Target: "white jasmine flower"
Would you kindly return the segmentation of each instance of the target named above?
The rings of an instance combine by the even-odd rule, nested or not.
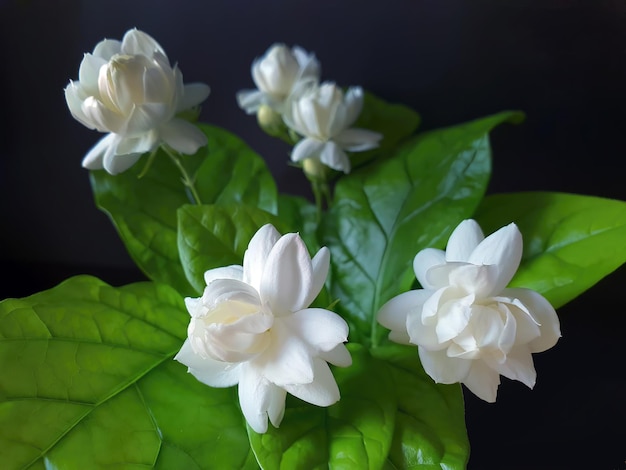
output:
[[[286,103],[309,86],[319,83],[320,66],[314,55],[308,53],[297,45],[290,50],[285,44],[274,44],[267,51],[264,56],[256,59],[252,65],[252,77],[258,90],[241,90],[237,95],[238,104],[249,114],[257,112],[262,105],[266,105],[279,114],[283,114]]]
[[[106,39],[97,44],[92,53],[85,54],[80,66],[78,81],[71,81],[65,90],[66,101],[73,116],[88,128],[109,133],[96,144],[84,157],[83,166],[89,169],[104,169],[113,175],[129,168],[145,153],[164,143],[181,153],[192,154],[207,143],[206,136],[193,124],[175,117],[176,113],[192,108],[205,100],[209,93],[209,87],[203,83],[184,85],[182,75],[177,66],[172,68],[163,49],[152,37],[136,29],[132,29],[125,34],[122,41]]]
[[[420,358],[425,371],[438,383],[461,382],[482,399],[489,402],[495,402],[500,375],[520,381],[531,388],[535,385],[536,376],[531,353],[540,352],[552,347],[560,336],[559,320],[554,309],[544,297],[530,289],[506,288],[519,266],[523,247],[521,234],[515,224],[505,226],[485,239],[476,221],[464,220],[450,236],[446,250],[426,249],[419,252],[414,260],[414,271],[423,288],[402,294],[392,299],[382,307],[378,315],[379,322],[391,330],[389,338],[396,342],[417,344]]]
[[[267,432],[267,417],[277,428],[283,417],[287,392],[307,402],[320,406],[329,406],[340,399],[339,389],[327,363],[343,366],[351,365],[351,357],[344,344],[348,334],[348,324],[335,313],[319,308],[307,308],[319,293],[327,276],[330,260],[329,250],[324,247],[312,259],[299,235],[292,233],[281,236],[271,224],[264,226],[254,235],[244,256],[243,265],[213,269],[205,272],[206,288],[201,298],[186,298],[187,308],[191,316],[187,339],[175,359],[187,366],[189,372],[202,382],[213,387],[226,387],[238,384],[240,406],[247,421],[257,433]]]
[[[312,159],[318,160],[330,168],[347,173],[351,170],[350,161],[344,150],[356,152],[367,150],[377,147],[382,135],[365,129],[351,128],[361,112],[363,104],[363,90],[359,87],[350,87],[344,95],[342,90],[333,83],[325,83],[320,86],[309,89],[301,96],[291,102],[291,106],[284,116],[285,123],[297,133],[305,137],[295,145],[291,154],[291,159],[296,162]]]

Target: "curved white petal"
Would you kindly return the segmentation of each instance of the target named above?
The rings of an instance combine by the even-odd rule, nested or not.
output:
[[[315,405],[324,407],[329,406],[340,400],[340,392],[334,377],[327,363],[320,359],[315,359],[313,367],[314,375],[314,379],[311,383],[295,384],[288,384],[283,387],[287,392],[302,400]]]
[[[251,285],[255,290],[260,291],[261,281],[267,258],[276,243],[281,237],[280,233],[270,224],[266,224],[259,229],[252,238],[244,254],[243,263],[243,282]]]
[[[444,286],[436,285],[432,285],[428,280],[427,272],[435,266],[445,265],[446,261],[445,257],[446,253],[442,250],[431,248],[426,248],[417,253],[413,262],[413,267],[417,280],[424,289],[436,289]]]
[[[344,127],[350,127],[356,120],[360,114],[363,106],[364,95],[362,87],[350,87],[345,94],[344,101],[347,111],[344,122]]]
[[[150,58],[156,51],[166,56],[165,51],[156,40],[149,35],[135,28],[126,32],[122,40],[121,47],[121,52],[131,55],[140,54]]]
[[[294,147],[291,153],[290,157],[292,161],[297,162],[302,161],[306,159],[311,158],[319,159],[321,153],[325,146],[325,142],[315,139],[306,137],[300,140]]]
[[[531,341],[529,345],[531,352],[541,352],[553,347],[561,336],[560,325],[559,319],[555,310],[545,297],[538,293],[529,289],[517,288],[510,288],[503,291],[503,295],[510,297],[519,299],[528,310],[534,319],[539,325],[541,336]]]
[[[222,278],[215,279],[205,287],[202,297],[203,302],[206,307],[210,309],[216,308],[220,303],[228,301],[234,301],[248,304],[260,307],[261,303],[258,293],[253,287],[246,283],[235,279],[227,279]]]
[[[90,170],[98,170],[103,168],[103,161],[104,155],[108,152],[111,147],[115,148],[119,139],[119,137],[114,134],[107,134],[96,143],[88,152],[83,159],[82,164],[83,167]]]
[[[331,168],[338,171],[342,171],[346,174],[350,172],[351,164],[347,154],[333,141],[328,141],[323,147],[320,154],[320,161]]]
[[[135,135],[153,130],[164,122],[168,122],[171,111],[169,104],[163,103],[145,103],[140,105],[130,104],[132,109],[128,115],[124,127],[120,129],[120,132],[128,135]]]
[[[349,367],[352,363],[352,359],[350,354],[344,343],[340,343],[334,348],[328,351],[321,351],[318,357],[323,360],[337,366],[344,367]]]
[[[291,330],[284,320],[279,318],[275,320],[274,324],[271,330],[271,342],[263,353],[249,363],[261,369],[264,376],[271,382],[281,387],[287,384],[309,383],[314,379],[313,362],[312,352],[305,341],[304,341]]]
[[[282,388],[275,386],[271,386],[271,393],[269,393],[269,400],[267,412],[270,421],[274,427],[279,427],[281,423],[284,416],[285,410],[286,391]]]
[[[345,320],[335,313],[321,308],[308,308],[297,312],[286,317],[282,320],[294,334],[296,334],[316,351],[329,351],[347,340],[349,328]]]
[[[425,371],[435,382],[447,384],[462,382],[466,378],[472,364],[475,361],[448,357],[445,350],[433,351],[429,351],[422,347],[418,347],[420,360]]]
[[[496,283],[493,287],[493,295],[499,294],[508,284],[516,272],[521,260],[523,245],[522,236],[519,230],[515,224],[511,223],[488,236],[476,247],[469,257],[468,262],[477,265],[494,265],[498,267],[498,278]]]
[[[110,39],[105,39],[97,44],[92,52],[93,56],[100,58],[106,61],[110,60],[112,56],[121,52],[122,43],[118,40]]]
[[[208,307],[206,307],[202,301],[202,298],[196,298],[186,297],[184,300],[186,308],[191,317],[196,318],[202,317],[206,315],[209,311]]]
[[[333,137],[333,140],[343,149],[354,152],[364,151],[378,147],[379,143],[383,136],[379,133],[363,129],[351,128],[343,131]]]
[[[117,153],[121,155],[132,154],[143,154],[152,151],[158,144],[158,136],[156,132],[152,131],[133,136],[122,136],[117,146]]]
[[[420,314],[423,303],[432,293],[424,290],[414,290],[406,292],[392,298],[381,307],[377,315],[378,322],[386,328],[390,329],[389,339],[397,343],[406,344],[410,344],[410,334],[407,328],[412,330],[414,325],[409,326],[407,322],[409,315],[412,313]]]
[[[82,103],[87,96],[79,83],[74,82],[70,82],[64,90],[66,102],[73,117],[90,129],[95,129],[95,126],[84,112],[82,108]]]
[[[142,154],[140,153],[135,153],[120,155],[116,155],[115,153],[114,147],[110,147],[104,155],[103,160],[103,168],[109,173],[113,175],[121,173],[125,171],[136,163],[141,158]]]
[[[281,237],[275,244],[266,260],[260,285],[259,293],[263,302],[268,302],[275,315],[285,315],[308,307],[307,302],[313,281],[313,273],[311,259],[306,246],[300,237],[294,233],[290,233]]]
[[[474,294],[478,298],[484,298],[489,297],[495,293],[499,293],[502,291],[497,289],[499,286],[499,279],[500,273],[497,265],[479,265],[460,263],[449,263],[442,267],[434,267],[429,271],[427,276],[429,281],[436,285],[440,285],[440,282],[447,277],[449,284],[460,288],[465,292]]]
[[[258,433],[265,433],[267,430],[268,411],[271,403],[276,418],[276,393],[280,393],[278,387],[272,384],[264,377],[260,374],[259,370],[247,363],[241,365],[241,369],[238,390],[240,405],[245,418],[247,422],[254,431]]]
[[[444,303],[440,308],[437,315],[438,319],[435,330],[439,343],[443,344],[459,335],[467,326],[470,321],[472,314],[472,304],[474,297],[470,295]]]
[[[183,96],[179,99],[176,111],[178,112],[186,110],[194,107],[206,100],[210,93],[210,87],[203,83],[192,83],[184,85]]]
[[[243,279],[243,267],[238,265],[230,265],[232,266],[214,268],[206,271],[204,274],[204,280],[207,286],[213,281],[217,279],[228,279],[242,281]]]
[[[126,118],[119,115],[105,106],[93,96],[90,96],[81,102],[81,110],[87,121],[91,124],[90,128],[94,128],[101,132],[110,132],[119,133],[119,131],[124,129],[126,125]]]
[[[264,105],[266,101],[264,98],[266,94],[258,90],[244,90],[237,92],[236,97],[237,102],[240,107],[248,114],[252,114],[256,112],[263,103]]]
[[[488,365],[500,374],[512,380],[516,380],[522,382],[528,387],[532,389],[536,382],[536,372],[530,350],[526,345],[520,345],[511,350],[504,362],[491,361],[487,361]]]
[[[79,68],[79,78],[80,86],[90,95],[99,95],[98,84],[98,79],[100,68],[107,63],[107,60],[92,54],[85,54]]]
[[[313,275],[309,291],[309,294],[304,304],[308,306],[313,302],[320,292],[327,278],[330,265],[330,250],[326,247],[322,247],[311,260]]]
[[[462,382],[468,389],[478,397],[485,401],[492,403],[496,401],[498,387],[500,383],[500,374],[488,367],[483,361],[477,360],[472,361],[466,360],[465,362],[471,363],[471,367],[466,378]]]
[[[472,219],[466,219],[457,226],[452,233],[449,238],[445,253],[446,262],[468,262],[470,256],[474,250],[484,239],[484,235],[478,223]]]
[[[193,124],[178,118],[174,118],[159,129],[161,139],[168,145],[178,152],[189,155],[195,154],[201,147],[205,146],[208,142],[207,136],[197,127]]]
[[[188,371],[197,378],[200,382],[213,387],[229,387],[238,383],[239,379],[240,367],[236,364],[227,363],[215,360],[211,358],[203,358],[195,353],[192,348],[189,340],[185,340],[183,345],[174,359],[188,367]]]

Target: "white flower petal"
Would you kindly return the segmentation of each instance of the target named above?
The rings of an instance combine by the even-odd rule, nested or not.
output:
[[[79,81],[80,85],[88,95],[98,95],[98,79],[100,68],[107,63],[108,58],[106,59],[90,54],[85,54],[79,69]]]
[[[259,370],[246,363],[241,365],[241,369],[238,390],[240,405],[245,418],[247,422],[254,431],[258,433],[265,433],[267,430],[268,411],[271,403],[275,418],[276,417],[277,399],[276,395],[280,389],[275,385],[270,383],[266,378],[261,375]]]
[[[482,361],[473,361],[465,360],[472,365],[466,377],[462,382],[470,391],[483,400],[492,403],[496,401],[498,387],[500,383],[500,375],[495,371],[490,368]]]
[[[271,382],[282,387],[286,384],[310,383],[314,377],[312,352],[305,341],[291,331],[290,326],[282,319],[276,319],[271,330],[271,342],[262,354],[249,363],[261,369],[264,376]]]
[[[427,248],[420,251],[415,257],[413,263],[413,267],[417,280],[424,289],[436,289],[443,286],[436,286],[429,283],[427,277],[427,273],[433,266],[445,265],[446,261],[445,257],[446,255],[444,251],[432,248]]]
[[[315,405],[324,407],[329,406],[340,400],[340,392],[334,377],[327,363],[320,359],[315,359],[313,367],[314,375],[314,380],[309,383],[304,383],[288,384],[283,386],[284,389],[296,397],[302,400]]]
[[[407,326],[411,331],[415,325],[409,326],[407,322],[408,316],[412,313],[420,315],[423,303],[432,294],[424,290],[415,290],[406,292],[392,298],[381,307],[377,315],[378,322],[386,328],[391,329],[389,337],[392,341],[403,344],[410,344],[410,334],[407,330]]]
[[[477,265],[494,265],[498,267],[497,283],[493,287],[493,295],[498,295],[508,284],[516,272],[521,260],[523,245],[522,237],[520,232],[516,225],[512,223],[500,229],[487,237],[477,246],[469,257],[468,262]]]
[[[193,351],[189,340],[186,339],[181,349],[174,359],[188,367],[188,371],[197,378],[200,382],[213,387],[229,387],[238,383],[239,379],[240,367],[236,364],[232,364],[214,360],[210,358],[202,358]]]
[[[252,286],[255,290],[260,291],[261,281],[267,258],[276,243],[281,237],[280,233],[270,224],[266,224],[257,231],[250,241],[247,249],[244,254],[243,263],[243,281]]]
[[[186,110],[194,107],[206,100],[210,93],[210,87],[203,83],[193,83],[184,85],[184,91],[182,96],[178,103],[176,110],[178,112]]]
[[[378,147],[380,141],[383,136],[379,133],[363,129],[352,128],[344,130],[337,135],[333,137],[333,141],[335,142],[343,149],[354,152],[364,151]]]
[[[363,106],[364,95],[362,87],[350,87],[345,94],[344,100],[347,112],[345,118],[343,125],[346,127],[350,127],[356,120],[360,114]]]
[[[171,111],[168,104],[160,103],[144,103],[140,105],[131,105],[132,110],[127,116],[127,120],[119,132],[130,135],[134,135],[151,131],[162,124],[163,122],[167,122],[170,118]],[[161,131],[161,136],[163,139],[163,134]]]
[[[117,153],[121,155],[132,154],[143,154],[152,151],[158,144],[158,134],[151,130],[150,131],[134,136],[126,136],[121,138],[117,146]]]
[[[242,281],[243,279],[243,267],[238,265],[230,265],[232,266],[214,268],[206,271],[204,274],[204,281],[208,286],[213,280],[220,279],[228,279]]]
[[[325,142],[311,138],[306,138],[302,139],[296,144],[292,150],[290,157],[292,161],[299,162],[309,158],[319,159],[322,151],[323,151],[325,146]]]
[[[349,328],[345,320],[335,313],[321,308],[308,308],[297,312],[284,318],[282,321],[286,324],[290,331],[298,336],[312,347],[317,352],[333,350],[337,345],[347,341]]]
[[[464,381],[469,371],[471,366],[474,361],[462,359],[458,359],[453,357],[448,357],[445,350],[433,351],[429,351],[422,347],[418,347],[419,357],[426,373],[437,383],[451,384]]]
[[[472,219],[468,219],[461,222],[455,229],[450,236],[446,249],[445,254],[446,261],[451,262],[468,262],[470,256],[476,247],[483,241],[484,235],[480,227],[476,221]],[[483,264],[491,264],[489,263],[480,263]]]
[[[312,282],[310,286],[309,294],[305,302],[306,306],[310,305],[313,302],[320,292],[325,284],[330,266],[330,250],[326,247],[322,247],[311,260],[312,269],[313,273]]]
[[[286,391],[278,386],[273,386],[269,395],[268,406],[267,410],[268,416],[270,421],[274,427],[279,427],[281,423],[284,416],[285,410]]]
[[[266,104],[265,95],[264,93],[258,90],[242,90],[236,94],[236,99],[238,104],[247,114],[251,114],[256,113],[262,104]]]
[[[541,352],[553,347],[561,336],[559,319],[555,310],[549,302],[540,294],[532,290],[519,288],[512,288],[503,290],[503,295],[510,297],[519,299],[529,311],[534,319],[539,325],[541,336],[530,342],[529,345],[531,352]]]
[[[487,364],[500,374],[512,380],[517,380],[523,383],[531,389],[534,387],[536,380],[536,372],[531,353],[527,345],[520,345],[510,351],[504,362],[487,362]]]
[[[106,171],[112,175],[118,174],[124,172],[138,161],[142,155],[141,153],[134,153],[122,155],[115,155],[113,147],[110,147],[104,155],[103,162],[103,166]]]
[[[235,279],[215,279],[205,287],[202,297],[205,306],[210,309],[217,307],[220,303],[228,301],[234,301],[248,304],[260,307],[261,303],[258,293],[253,287],[246,283]]]
[[[266,260],[260,286],[259,293],[263,302],[269,302],[274,315],[284,315],[309,307],[306,303],[313,283],[313,275],[311,259],[306,246],[300,237],[294,232],[283,236],[277,241]]]
[[[90,170],[98,170],[103,168],[103,160],[105,153],[107,153],[111,147],[115,148],[119,139],[115,134],[107,134],[96,143],[88,152],[83,159],[82,166]]]
[[[164,50],[157,41],[149,35],[135,28],[128,31],[123,37],[121,45],[121,50],[124,54],[135,55],[139,54],[150,57],[156,52],[166,55]]]
[[[319,358],[334,365],[342,367],[349,367],[352,363],[352,359],[350,354],[344,343],[336,345],[336,347],[328,351],[323,351],[319,353]]]
[[[321,150],[320,157],[320,161],[330,168],[338,171],[342,171],[346,174],[350,172],[351,164],[347,155],[334,141],[328,141]]]
[[[438,314],[438,321],[436,325],[435,330],[439,343],[444,343],[454,338],[462,332],[467,326],[470,320],[472,313],[472,308],[471,304],[474,299],[471,295],[456,300],[452,302],[447,302],[440,307]]]
[[[193,124],[178,118],[174,118],[164,125],[160,127],[159,131],[161,137],[164,142],[175,150],[183,154],[192,155],[196,153],[201,147],[205,146],[208,142],[207,136],[197,127]]]
[[[93,56],[100,58],[106,61],[110,60],[113,55],[120,53],[122,44],[121,41],[112,39],[105,39],[96,45],[92,53]]]

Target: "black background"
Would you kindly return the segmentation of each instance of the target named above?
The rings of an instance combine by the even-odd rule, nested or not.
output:
[[[72,119],[64,103],[63,88],[77,76],[80,59],[105,37],[120,39],[126,30],[135,26],[154,36],[181,69],[187,82],[208,82],[213,92],[202,108],[201,120],[234,131],[265,157],[282,191],[307,195],[308,185],[298,170],[287,166],[287,148],[259,131],[254,120],[237,107],[234,96],[239,89],[252,88],[250,62],[277,41],[314,51],[322,65],[322,78],[343,85],[360,85],[387,100],[405,103],[422,114],[422,130],[450,125],[506,109],[521,109],[528,114],[523,125],[504,125],[493,131],[494,170],[489,193],[534,190],[564,191],[626,200],[624,135],[626,127],[626,0],[443,0],[327,1],[295,0],[132,1],[0,0],[0,91],[0,263],[4,279],[0,284],[0,298],[24,296],[52,286],[69,276],[88,272],[116,286],[144,278],[132,263],[106,216],[94,207],[86,171],[79,166],[84,153],[101,137]],[[472,450],[469,469],[575,468],[626,469],[626,389],[624,341],[626,306],[622,296],[626,273],[623,267],[576,300],[559,310],[564,336],[553,350],[534,356],[539,378],[534,391],[503,378],[496,404],[487,404],[466,393],[467,421]]]

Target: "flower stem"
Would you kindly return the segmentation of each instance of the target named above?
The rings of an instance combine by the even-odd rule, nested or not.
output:
[[[162,145],[162,148],[179,170],[181,172],[183,184],[188,188],[191,194],[192,198],[192,202],[198,205],[202,204],[201,200],[195,187],[195,183],[183,165],[179,154],[166,145]]]

